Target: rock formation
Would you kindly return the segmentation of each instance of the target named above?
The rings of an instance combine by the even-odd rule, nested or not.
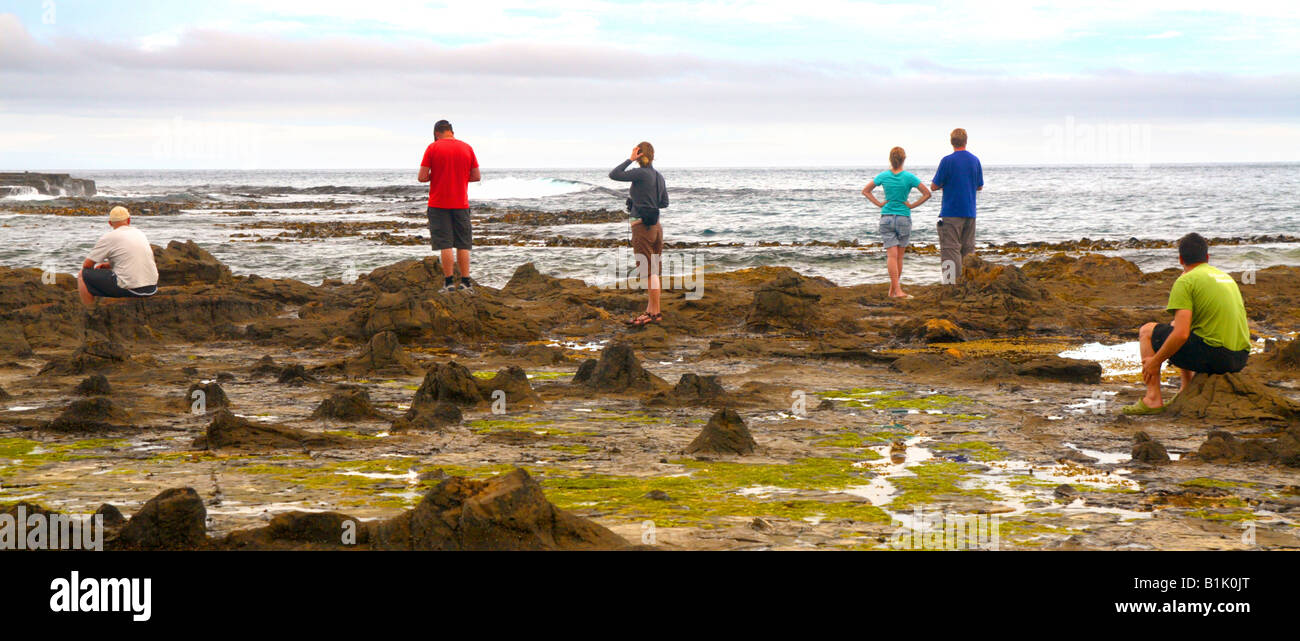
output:
[[[618,393],[631,392],[653,392],[667,387],[666,381],[652,374],[643,368],[629,345],[622,343],[613,343],[603,350],[599,359],[585,361],[574,376],[573,382],[597,391]]]
[[[195,449],[206,450],[230,449],[252,451],[261,451],[279,449],[301,449],[314,450],[353,447],[357,442],[342,436],[316,433],[279,425],[255,423],[236,416],[222,408],[216,414],[203,435],[196,438],[192,445]]]
[[[106,397],[99,396],[74,400],[65,410],[46,426],[47,430],[59,432],[94,432],[120,429],[128,426],[131,419],[130,414]]]
[[[1277,421],[1300,420],[1300,405],[1266,386],[1247,374],[1237,373],[1218,375],[1199,373],[1193,377],[1186,390],[1181,390],[1175,398],[1167,405],[1166,414],[1172,416],[1222,421]]]
[[[373,407],[368,393],[365,389],[354,386],[343,385],[320,403],[311,416],[312,419],[321,420],[356,421],[383,419],[389,418]]]
[[[710,419],[702,431],[686,448],[686,454],[747,455],[753,453],[757,445],[739,414],[730,408],[725,408],[716,412]]]

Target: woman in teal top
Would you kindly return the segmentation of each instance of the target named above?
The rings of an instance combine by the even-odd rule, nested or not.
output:
[[[930,198],[932,192],[913,174],[903,170],[906,152],[900,147],[894,147],[889,154],[891,169],[880,173],[863,188],[862,194],[876,206],[881,208],[881,218],[879,228],[887,254],[887,266],[891,284],[889,297],[912,297],[903,292],[900,283],[903,255],[910,238],[911,224],[910,211]],[[923,194],[914,202],[909,202],[908,198],[913,187]],[[882,187],[885,199],[880,201],[872,192],[878,186]]]

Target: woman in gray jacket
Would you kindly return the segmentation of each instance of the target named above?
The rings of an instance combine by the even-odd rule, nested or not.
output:
[[[638,277],[642,283],[648,282],[648,304],[645,312],[627,323],[633,326],[641,326],[661,320],[660,296],[661,292],[660,271],[663,247],[663,232],[659,221],[660,209],[667,207],[669,203],[665,182],[661,174],[653,167],[654,149],[649,142],[641,142],[633,150],[629,158],[611,171],[609,176],[612,180],[631,183],[627,202],[628,210],[633,220],[631,224],[633,252],[638,265]],[[632,162],[639,164],[637,168],[627,169]]]

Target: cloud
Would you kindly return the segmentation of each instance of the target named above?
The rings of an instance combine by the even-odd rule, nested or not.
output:
[[[1144,36],[1144,39],[1153,40],[1158,40],[1176,38],[1183,36],[1182,32],[1170,30],[1159,33]]]

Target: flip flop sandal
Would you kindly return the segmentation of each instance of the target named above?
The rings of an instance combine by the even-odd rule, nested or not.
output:
[[[1149,407],[1140,399],[1132,405],[1123,407],[1121,411],[1123,415],[1156,415],[1165,412],[1165,406],[1157,407]]]
[[[643,326],[649,322],[650,322],[650,315],[643,313],[635,318],[626,322],[627,325],[637,327]]]
[[[655,314],[649,315],[649,320],[644,323],[645,324],[656,323],[662,320],[663,316],[662,313],[657,313]]]

